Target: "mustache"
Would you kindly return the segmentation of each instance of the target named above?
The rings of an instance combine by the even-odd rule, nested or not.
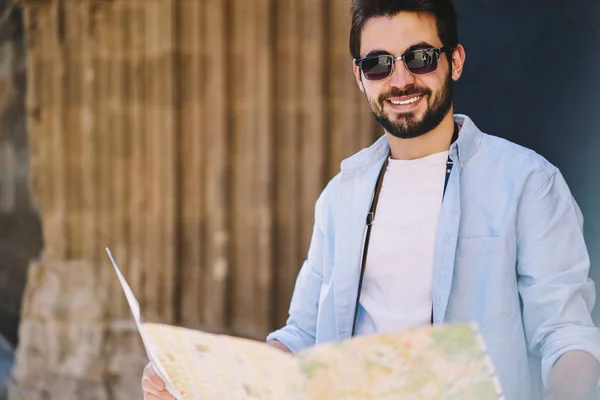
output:
[[[423,96],[430,95],[431,91],[426,88],[419,88],[412,86],[405,89],[393,88],[388,92],[379,96],[379,101],[380,103],[393,97],[399,97],[415,95],[419,95]]]

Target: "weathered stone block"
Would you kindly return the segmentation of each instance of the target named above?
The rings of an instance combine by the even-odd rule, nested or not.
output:
[[[134,398],[140,394],[139,378],[147,360],[133,319],[112,320],[110,316],[110,304],[107,289],[110,285],[102,282],[99,276],[95,274],[93,264],[83,261],[62,262],[49,260],[32,263],[23,302],[23,313],[19,332],[20,342],[13,371],[14,387],[11,391],[11,399],[101,399]]]

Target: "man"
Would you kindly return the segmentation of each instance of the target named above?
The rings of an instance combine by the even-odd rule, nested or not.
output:
[[[418,325],[473,321],[478,322],[508,400],[539,399],[586,399],[591,397],[599,381],[600,335],[589,316],[595,300],[594,284],[588,278],[589,260],[583,236],[581,214],[560,172],[538,154],[502,139],[482,133],[466,115],[453,115],[452,86],[462,75],[466,53],[458,41],[455,10],[450,0],[354,0],[350,46],[357,83],[385,134],[377,143],[342,162],[341,172],[328,185],[317,202],[314,231],[307,260],[299,273],[286,326],[266,338],[274,346],[293,353],[318,343],[343,340],[355,335],[391,331]],[[143,383],[148,399],[161,392],[151,383],[157,379],[148,367]]]

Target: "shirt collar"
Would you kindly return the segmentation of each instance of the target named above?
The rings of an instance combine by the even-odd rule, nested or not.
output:
[[[454,119],[461,127],[457,141],[450,146],[449,152],[450,158],[454,161],[463,165],[469,161],[477,151],[484,135],[468,116],[461,114],[455,114]],[[350,157],[342,161],[341,166],[342,171],[347,172],[368,167],[375,163],[381,164],[389,153],[390,147],[385,133],[371,146],[362,150]]]

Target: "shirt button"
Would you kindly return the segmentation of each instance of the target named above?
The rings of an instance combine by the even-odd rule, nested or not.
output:
[[[346,305],[347,303],[344,299],[342,302],[343,305]]]

